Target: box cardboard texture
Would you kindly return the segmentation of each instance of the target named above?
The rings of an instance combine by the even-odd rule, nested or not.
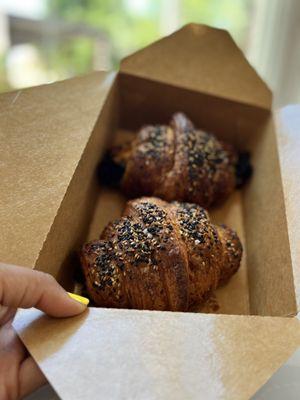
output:
[[[64,399],[100,398],[176,399],[189,398],[216,399],[249,398],[300,345],[300,331],[296,315],[299,302],[299,273],[295,265],[299,259],[295,242],[297,222],[294,203],[286,201],[288,190],[297,195],[295,182],[283,187],[281,178],[289,175],[290,162],[279,163],[276,133],[271,108],[271,92],[248,63],[227,32],[200,25],[191,24],[123,60],[119,73],[101,72],[48,85],[0,95],[2,144],[1,153],[1,239],[0,258],[3,262],[22,265],[52,273],[66,288],[73,289],[74,253],[85,240],[97,237],[108,221],[120,215],[125,199],[118,191],[99,188],[95,171],[100,158],[111,143],[122,140],[145,123],[167,122],[174,111],[185,111],[199,128],[211,131],[242,149],[251,150],[255,174],[242,192],[235,192],[223,206],[211,211],[213,220],[227,223],[237,230],[242,239],[245,250],[242,267],[227,286],[217,291],[216,295],[220,308],[217,314],[164,312],[91,308],[81,316],[63,320],[52,319],[33,309],[18,312],[14,325],[23,341],[60,397]]]

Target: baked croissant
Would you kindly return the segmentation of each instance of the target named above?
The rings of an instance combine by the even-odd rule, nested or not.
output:
[[[108,177],[110,181],[120,180],[122,190],[131,198],[142,196],[155,196],[170,201],[175,200],[195,203],[207,208],[214,203],[224,200],[233,190],[236,186],[240,186],[251,174],[251,167],[249,163],[249,156],[245,153],[238,154],[232,146],[217,139],[214,135],[195,129],[191,121],[183,113],[175,113],[169,125],[146,126],[139,131],[136,138],[132,143],[114,148],[101,165],[100,173],[102,177]]]
[[[217,226],[211,223],[206,210],[195,204],[177,202],[169,203],[157,198],[142,198],[128,202],[122,218],[106,226],[100,238],[84,245],[81,254],[81,262],[89,295],[98,306],[155,310],[185,311],[205,300],[210,292],[229,279],[239,268],[243,248],[236,233],[226,226]]]

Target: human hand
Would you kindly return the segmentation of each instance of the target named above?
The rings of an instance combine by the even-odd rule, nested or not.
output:
[[[0,400],[14,400],[21,399],[25,396],[39,387],[46,383],[46,379],[33,359],[28,353],[12,327],[12,321],[18,307],[19,308],[28,308],[35,307],[54,317],[64,317],[73,316],[81,313],[86,309],[85,305],[71,298],[67,293],[56,281],[52,276],[41,272],[32,270],[28,268],[4,264],[0,264]]]

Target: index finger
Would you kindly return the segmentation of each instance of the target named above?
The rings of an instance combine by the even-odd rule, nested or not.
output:
[[[86,305],[70,297],[67,293],[57,282],[51,275],[24,267],[0,263],[0,304],[12,308],[29,308],[34,307],[39,309],[51,316],[60,317],[64,317],[76,315],[82,312],[86,309]]]

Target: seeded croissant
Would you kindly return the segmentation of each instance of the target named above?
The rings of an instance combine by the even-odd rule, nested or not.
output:
[[[195,129],[191,121],[182,113],[175,113],[169,125],[147,126],[140,130],[135,140],[129,145],[114,148],[102,164],[100,171],[102,178],[109,178],[109,182],[120,180],[122,190],[131,198],[142,196],[156,196],[169,201],[174,200],[192,202],[207,208],[214,203],[219,202],[226,198],[237,186],[241,186],[246,179],[251,175],[251,167],[249,163],[249,157],[247,153],[238,154],[232,146],[217,139],[214,135]]]
[[[236,233],[226,226],[217,226],[211,223],[206,210],[195,204],[174,202],[168,203],[157,198],[142,198],[128,202],[122,218],[108,225],[99,239],[84,245],[81,254],[81,261],[88,293],[96,305],[106,307],[129,308],[155,310],[185,311],[205,300],[210,292],[229,279],[239,268],[243,248]]]

